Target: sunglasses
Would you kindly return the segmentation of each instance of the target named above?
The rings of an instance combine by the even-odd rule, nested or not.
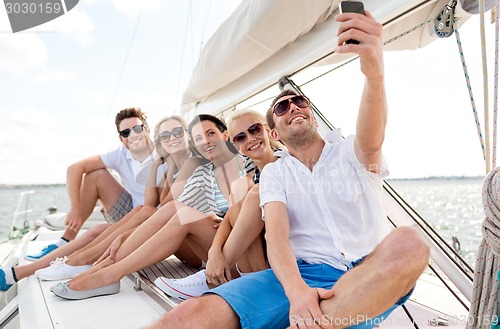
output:
[[[177,128],[173,128],[171,132],[167,131],[164,131],[159,134],[159,138],[161,142],[165,142],[164,143],[169,141],[172,135],[177,138],[180,138],[184,136],[184,128],[182,127],[175,127]]]
[[[273,106],[273,113],[277,115],[278,116],[282,116],[286,113],[287,113],[290,107],[290,103],[294,103],[297,107],[301,108],[305,108],[309,106],[310,105],[310,101],[306,96],[298,95],[300,96],[295,96],[291,98],[283,100],[277,103]]]
[[[255,136],[261,136],[263,133],[263,125],[260,123],[255,123],[250,126],[249,126],[247,130],[250,135]],[[246,142],[248,137],[247,133],[243,131],[235,135],[232,140],[234,144],[242,144]]]
[[[119,135],[123,138],[128,138],[132,130],[137,134],[141,133],[142,132],[144,128],[144,124],[140,124],[142,125],[137,125],[133,127],[131,128],[133,129],[128,128],[121,131],[119,131]]]

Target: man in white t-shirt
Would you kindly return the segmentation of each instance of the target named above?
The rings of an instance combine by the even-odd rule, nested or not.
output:
[[[144,204],[144,196],[147,180],[154,154],[154,145],[149,136],[150,131],[146,121],[146,114],[137,108],[128,108],[116,113],[115,124],[122,144],[116,149],[106,153],[90,157],[77,162],[68,167],[66,184],[71,207],[65,221],[66,229],[63,235],[56,243],[46,246],[39,254],[25,256],[29,260],[37,260],[59,247],[74,239],[85,221],[91,214],[98,200],[102,202],[104,215],[110,220],[115,222],[119,220],[135,207]],[[108,169],[116,171],[121,179],[123,186],[112,176]]]
[[[287,328],[372,328],[381,322],[394,309],[406,301],[428,261],[429,249],[418,232],[411,228],[398,228],[388,234],[387,219],[380,198],[382,179],[388,173],[381,156],[387,116],[382,53],[382,27],[368,11],[366,16],[352,13],[339,14],[336,19],[339,23],[337,54],[350,52],[359,54],[361,69],[366,78],[357,121],[356,134],[343,141],[339,130],[322,137],[318,132],[316,120],[307,97],[286,90],[275,98],[267,114],[267,120],[273,138],[282,142],[289,150],[279,152],[280,159],[264,167],[260,181],[260,199],[266,230],[267,252],[271,269],[247,275],[210,290],[204,296],[187,300],[155,324],[153,328]],[[350,39],[358,40],[359,44],[343,43]]]

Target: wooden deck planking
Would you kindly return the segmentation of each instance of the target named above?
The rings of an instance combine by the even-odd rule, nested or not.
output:
[[[167,278],[174,278],[176,279],[183,278],[195,273],[199,270],[191,266],[185,264],[174,256],[172,256],[158,263],[143,269],[139,271],[142,275],[146,277],[149,281],[154,282],[159,276],[163,276]]]

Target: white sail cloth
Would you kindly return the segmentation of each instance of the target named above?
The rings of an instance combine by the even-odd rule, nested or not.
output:
[[[314,0],[312,5],[310,1],[296,0],[253,0],[251,1],[243,1],[231,16],[219,27],[217,31],[204,46],[188,87],[184,94],[183,107],[188,109],[238,78],[244,75],[271,57],[288,44],[292,43],[301,36],[308,33],[315,25],[324,22],[338,6],[339,0]]]
[[[483,186],[482,197],[485,216],[482,225],[483,238],[480,244],[478,251],[475,268],[475,274],[473,284],[473,298],[468,319],[466,328],[471,329],[490,329],[493,321],[498,320],[498,280],[497,275],[500,268],[499,258],[500,250],[500,167],[497,167],[489,173],[485,179]]]
[[[246,0],[235,11],[217,30],[204,47],[183,97],[181,108],[185,113],[195,109],[199,112],[216,114],[231,107],[252,95],[274,84],[283,76],[288,76],[320,59],[317,65],[337,63],[353,56],[352,54],[331,54],[337,44],[336,32],[338,27],[335,17],[338,12],[338,0]],[[413,49],[424,46],[437,38],[432,23],[418,29],[412,28],[432,20],[450,0],[392,0],[388,1],[372,0],[363,0],[365,6],[384,26],[384,41],[397,37],[408,31],[412,31],[384,47],[388,50]],[[459,4],[455,14],[460,25],[471,15],[461,9]]]

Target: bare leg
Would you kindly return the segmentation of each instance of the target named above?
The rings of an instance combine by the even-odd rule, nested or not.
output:
[[[114,224],[109,228],[94,241],[87,246],[70,255],[67,264],[70,265],[85,265],[94,263],[106,250],[116,238],[120,234],[129,230],[137,227],[150,217],[156,212],[156,208],[151,206],[143,206],[139,211],[135,211],[135,209],[118,222]]]
[[[225,301],[225,300],[217,295],[208,295],[187,300],[169,312],[158,321],[148,328],[155,329],[168,328],[173,329],[196,328],[202,329],[203,328],[225,328],[229,329],[234,328],[241,328],[238,315],[233,310]]]
[[[247,194],[237,217],[231,216],[230,218],[233,228],[223,248],[222,252],[227,261],[229,266],[232,267],[238,262],[238,267],[245,272],[253,272],[266,269],[265,257],[261,233],[264,227],[264,223],[261,217],[259,190],[258,185],[254,185]]]
[[[111,207],[118,199],[123,190],[123,188],[106,169],[101,169],[89,173],[84,176],[80,190],[80,195],[81,207],[80,212],[83,219],[86,220],[91,214],[96,204],[98,199],[100,199],[105,209],[110,209]],[[66,228],[63,237],[70,241],[74,239],[78,232]]]
[[[195,244],[188,244],[186,240],[178,250],[174,253],[177,258],[191,266],[195,267],[196,268],[200,268],[202,264],[202,262],[198,254],[202,254],[204,252],[199,250],[201,249],[197,249],[198,246]],[[193,251],[195,250],[199,251],[197,252]]]
[[[141,206],[137,206],[128,213],[120,220],[117,222],[110,225],[107,230],[103,232],[94,240],[89,244],[79,250],[79,252],[81,251],[82,252],[87,250],[98,244],[104,240],[115,230],[120,227],[124,225],[130,221],[139,213],[143,211],[142,209],[147,206],[145,206],[139,205]],[[76,252],[73,254],[72,255],[76,254]]]
[[[167,223],[173,218],[175,218],[177,212],[183,208],[188,208],[183,204],[176,201],[171,201],[162,207],[134,231],[130,236],[123,244],[118,251],[116,255],[116,261],[119,261],[129,255],[141,246],[145,242],[164,228]],[[178,247],[177,247],[172,253],[176,251]],[[196,210],[192,210],[199,214]]]
[[[173,254],[183,243],[188,235],[196,243],[205,249],[204,255],[200,255],[200,258],[207,260],[206,253],[210,247],[216,232],[213,226],[213,221],[208,217],[194,209],[185,206],[182,210],[182,216],[188,216],[188,218],[205,218],[201,220],[192,220],[187,224],[182,224],[179,215],[180,211],[163,227],[159,231],[157,228],[153,231],[156,232],[147,242],[142,236],[136,235],[138,229],[129,237],[118,251],[116,255],[117,262],[98,271],[91,274],[77,276],[68,283],[69,287],[74,290],[86,290],[98,288],[118,281],[126,275],[162,260]]]
[[[40,259],[32,263],[14,268],[18,281],[33,274],[36,270],[48,267],[52,261],[59,257],[68,256],[67,265],[85,265],[90,264],[98,258],[120,232],[113,235],[112,233],[122,226],[126,228],[125,224],[140,211],[146,212],[141,205],[136,207],[117,223],[113,224],[101,224],[90,229],[81,236],[67,244],[54,250],[54,251]],[[97,247],[104,248],[102,251]],[[107,241],[106,237],[111,237]],[[81,258],[77,255],[83,255]]]
[[[135,230],[125,241],[120,248],[116,256],[116,261],[118,261],[134,251],[157,232],[175,215],[178,208],[185,207],[185,205],[176,201],[170,201],[159,209],[150,217],[141,224]],[[74,278],[75,281],[96,272],[103,268],[112,264],[108,258],[96,265],[92,268]],[[107,248],[112,241],[112,239],[106,247]],[[98,255],[101,256],[104,250]]]
[[[90,243],[111,224],[103,224],[92,228],[76,239],[65,245],[56,249],[49,254],[34,262],[25,265],[13,267],[19,281],[20,280],[33,274],[36,270],[44,268],[49,266],[51,261],[55,260],[57,258],[66,256]]]
[[[332,298],[324,300],[320,303],[323,314],[327,315],[333,319],[342,319],[346,320],[362,317],[370,318],[379,315],[388,309],[399,299],[409,292],[426,266],[429,258],[429,248],[416,230],[407,227],[397,229],[390,233],[360,265],[349,271],[339,280],[333,288],[334,294]],[[341,328],[343,327],[334,325],[333,328]],[[346,323],[339,320],[338,323]]]

